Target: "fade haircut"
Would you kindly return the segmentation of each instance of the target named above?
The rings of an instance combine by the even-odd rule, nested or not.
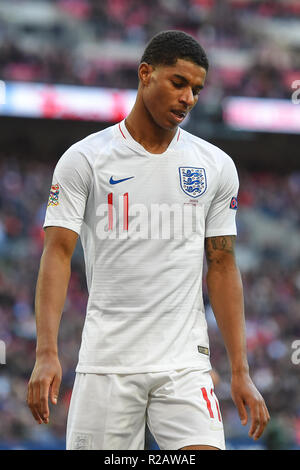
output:
[[[175,64],[178,58],[188,60],[202,67],[207,71],[209,67],[208,59],[204,50],[200,44],[190,35],[184,32],[176,30],[170,30],[161,32],[154,36],[147,45],[141,58],[140,63],[145,62],[153,66],[162,65],[166,65],[170,66]]]

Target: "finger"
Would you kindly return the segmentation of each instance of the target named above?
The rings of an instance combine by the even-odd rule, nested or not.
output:
[[[40,425],[43,421],[40,412],[40,403],[39,398],[40,396],[39,383],[33,383],[32,386],[32,410],[37,421]]]
[[[243,400],[237,400],[236,403],[236,407],[237,405],[238,412],[241,422],[241,424],[245,426],[247,424],[248,420],[248,416],[246,408],[244,403]]]
[[[268,411],[264,402],[261,404],[260,411],[260,424],[258,428],[256,430],[253,436],[254,439],[256,440],[260,438],[264,431],[270,418],[269,415]]]
[[[252,436],[254,440],[258,440],[261,435],[262,434],[266,424],[264,411],[260,409],[260,413],[259,420],[255,429]]]
[[[47,424],[49,421],[49,408],[48,404],[49,390],[49,382],[45,381],[41,381],[40,388],[40,412],[44,423]]]
[[[28,386],[27,398],[27,402],[28,406],[29,407],[34,418],[37,422],[40,422],[39,418],[33,406],[33,397],[32,386],[30,383]]]
[[[50,397],[51,401],[53,404],[57,404],[57,400],[59,395],[59,391],[61,382],[61,379],[57,376],[55,376],[51,385],[50,393]]]
[[[264,405],[267,418],[268,421],[271,419],[268,409],[264,401]]]
[[[261,422],[260,413],[260,408],[258,403],[257,402],[257,401],[252,402],[254,403],[249,404],[250,410],[251,420],[251,424],[249,432],[249,436],[252,437],[254,437],[255,432],[259,432]]]

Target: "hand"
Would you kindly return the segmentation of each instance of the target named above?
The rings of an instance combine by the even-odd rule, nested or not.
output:
[[[263,398],[254,385],[248,373],[243,373],[241,374],[236,374],[232,376],[232,381],[231,388],[233,400],[238,410],[242,425],[246,425],[248,421],[248,416],[246,407],[250,408],[251,424],[249,432],[249,436],[256,440],[260,438],[270,418],[269,413]]]
[[[34,417],[38,424],[49,424],[49,404],[48,406],[49,392],[51,401],[54,406],[57,402],[62,375],[62,369],[57,355],[45,355],[41,357],[37,357],[36,361],[30,380],[28,384],[27,403]]]

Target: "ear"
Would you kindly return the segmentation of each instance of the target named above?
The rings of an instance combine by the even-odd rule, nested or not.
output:
[[[138,72],[138,76],[141,84],[147,87],[150,81],[152,72],[154,71],[154,67],[151,65],[144,62],[143,62],[139,65]]]

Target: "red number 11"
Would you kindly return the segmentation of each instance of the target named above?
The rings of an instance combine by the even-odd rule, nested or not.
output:
[[[113,193],[109,193],[108,196],[108,230],[113,230]],[[129,221],[128,214],[128,193],[124,193],[123,196],[123,211],[124,215],[123,224],[123,229],[128,231],[128,219]]]

